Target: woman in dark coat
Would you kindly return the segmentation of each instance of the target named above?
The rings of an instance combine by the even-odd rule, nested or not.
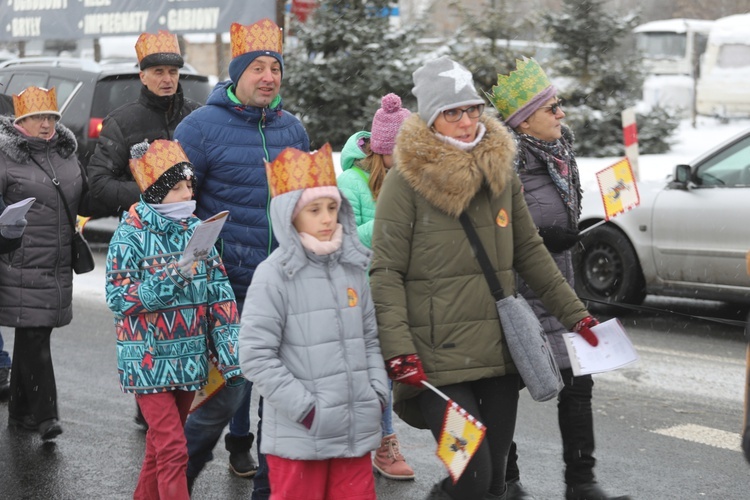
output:
[[[59,123],[55,90],[30,87],[13,98],[16,118],[0,117],[0,194],[8,205],[30,197],[37,198],[25,216],[28,223],[18,249],[0,256],[0,325],[15,328],[15,334],[9,408],[9,426],[38,431],[44,440],[51,439],[62,433],[58,418],[56,385],[50,349],[50,337],[53,328],[68,325],[72,319],[72,257],[71,242],[74,231],[68,212],[75,218],[85,189],[85,181],[75,153],[78,146],[71,131]],[[62,197],[55,184],[61,189]]]

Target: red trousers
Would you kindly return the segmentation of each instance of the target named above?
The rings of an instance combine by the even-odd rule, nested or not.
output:
[[[186,475],[188,457],[184,426],[195,392],[177,390],[152,394],[136,394],[136,400],[149,427],[146,436],[146,451],[137,486],[133,496],[134,500],[189,500]]]
[[[357,458],[335,458],[324,460],[291,460],[272,455],[266,455],[268,466],[271,489],[271,500],[376,500],[376,494],[370,454]]]

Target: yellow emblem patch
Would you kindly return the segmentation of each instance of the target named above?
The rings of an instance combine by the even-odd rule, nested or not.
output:
[[[358,303],[358,296],[355,290],[351,288],[348,288],[347,291],[348,303],[349,307],[355,307]]]
[[[508,226],[509,222],[509,218],[507,213],[505,209],[501,209],[498,213],[496,217],[496,223],[499,227],[504,228]]]

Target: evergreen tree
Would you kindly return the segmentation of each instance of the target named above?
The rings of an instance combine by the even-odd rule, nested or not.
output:
[[[480,7],[480,12],[467,8],[462,2],[454,1],[449,5],[461,15],[462,22],[454,37],[447,44],[450,48],[449,56],[464,65],[473,74],[475,85],[481,90],[489,93],[497,81],[497,74],[501,73],[506,74],[515,69],[515,60],[525,56],[530,57],[534,55],[533,46],[526,49],[520,49],[513,45],[529,27],[532,22],[520,13],[511,12],[517,3],[501,0],[486,0]]]
[[[566,98],[566,122],[576,134],[576,152],[582,156],[624,156],[621,119],[621,111],[635,105],[641,98],[644,75],[640,58],[624,44],[638,23],[636,16],[617,17],[605,9],[603,0],[570,0],[563,3],[562,13],[545,13],[543,20],[553,42],[558,43],[561,55],[551,67],[546,68],[549,74],[558,84],[558,94]],[[639,134],[639,149],[641,153],[659,153],[669,150],[669,138],[680,121],[659,108],[655,108],[636,115]]]
[[[288,40],[284,55],[285,67],[282,91],[286,108],[300,118],[310,136],[312,148],[317,148],[329,141],[335,150],[341,148],[350,135],[359,130],[369,130],[374,113],[379,108],[381,97],[390,92],[400,95],[404,107],[415,110],[415,102],[411,93],[413,71],[420,65],[418,44],[419,30],[412,27],[393,28],[388,15],[392,2],[387,0],[321,0],[319,6],[305,24],[296,23],[292,25],[296,39]]]

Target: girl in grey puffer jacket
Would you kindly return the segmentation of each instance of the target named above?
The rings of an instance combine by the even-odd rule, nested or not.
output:
[[[326,145],[318,153],[309,154],[290,148],[283,151],[267,169],[273,198],[270,205],[272,223],[279,246],[257,269],[247,293],[241,324],[240,341],[241,371],[255,384],[264,399],[261,452],[265,454],[269,465],[271,489],[278,497],[376,498],[369,453],[380,445],[380,419],[389,392],[384,364],[379,345],[373,304],[365,272],[369,263],[369,252],[359,242],[351,207],[336,187],[330,146]],[[346,484],[347,491],[332,491],[331,484]]]

